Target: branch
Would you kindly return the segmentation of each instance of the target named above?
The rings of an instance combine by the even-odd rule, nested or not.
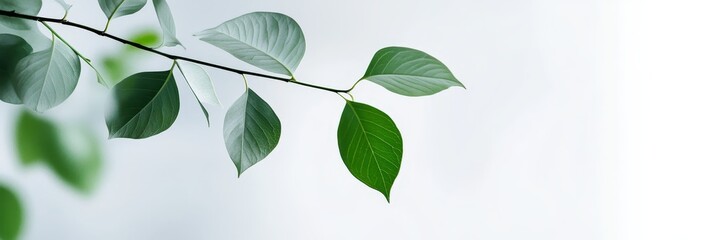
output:
[[[236,69],[200,60],[166,53],[157,50],[107,33],[87,26],[62,19],[50,18],[22,14],[11,11],[0,10],[0,15],[36,21],[42,23],[50,22],[53,23],[57,23],[81,29],[116,41],[133,47],[165,57],[172,60],[181,60],[190,62],[239,74],[251,75],[268,79],[297,84],[302,86],[338,93],[349,93],[354,87],[347,89],[335,89],[296,81],[292,78],[279,77],[253,72]]]

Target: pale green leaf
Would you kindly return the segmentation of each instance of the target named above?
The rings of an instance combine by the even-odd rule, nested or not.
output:
[[[200,39],[224,50],[243,61],[270,72],[292,76],[303,56],[305,51],[305,40],[300,26],[291,18],[280,13],[262,12],[253,12],[228,21],[214,28],[206,30],[197,34]]]
[[[144,72],[135,74],[125,79],[116,85],[113,89],[113,95],[116,106],[114,111],[107,115],[106,122],[109,130],[110,138],[130,138],[137,139],[146,138],[161,133],[170,127],[176,119],[178,114],[180,105],[178,91],[172,71],[165,71],[163,72]]]
[[[61,126],[35,115],[28,111],[23,111],[20,115],[16,128],[16,144],[19,157],[24,165],[29,165],[33,163],[43,163],[48,165],[58,177],[72,187],[83,192],[90,192],[97,182],[102,160],[101,148],[97,138],[85,129],[73,127]]]
[[[223,131],[225,144],[231,158],[237,168],[239,176],[247,169],[263,159],[276,147],[279,141],[281,130],[281,124],[279,119],[270,106],[254,92],[249,88],[229,109],[226,114]]]
[[[16,76],[13,83],[19,97],[26,106],[38,112],[42,112],[58,105],[67,99],[75,89],[80,75],[80,61],[78,56],[65,44],[62,41],[54,40],[52,45],[49,49],[42,51],[33,53],[22,59],[16,66]]]
[[[382,193],[390,201],[390,190],[399,171],[401,163],[403,147],[402,137],[396,125],[387,114],[371,106],[357,102],[347,101],[338,126],[338,147],[343,161],[353,176],[368,186]]]
[[[453,86],[464,86],[453,75],[445,65],[435,58],[421,51],[413,49],[400,47],[389,47],[380,50],[375,54],[363,78],[378,84],[395,93],[407,96],[424,96],[434,94]]]
[[[55,0],[56,2],[62,6],[65,11],[69,11],[69,9],[73,6],[69,4],[66,1],[62,0]]]
[[[24,219],[22,206],[20,200],[13,191],[4,185],[0,185],[0,239],[5,240],[15,240],[19,237],[22,227]]]
[[[204,105],[208,104],[221,105],[216,95],[212,81],[204,69],[197,65],[189,62],[182,61],[178,61],[177,64],[181,72],[198,101],[201,108],[210,126],[209,114]]]
[[[167,0],[153,0],[153,4],[161,27],[163,31],[163,41],[162,45],[169,47],[180,45],[182,45],[176,36],[176,29],[174,20],[170,9],[166,1]]]
[[[33,50],[31,46],[21,37],[9,34],[0,34],[0,52],[2,57],[0,57],[0,100],[13,104],[21,104],[22,102],[18,96],[12,84],[15,73],[15,68],[18,62],[23,58],[31,54]]]
[[[42,0],[0,0],[0,10],[10,11],[14,11],[17,13],[34,16],[38,14],[42,6]],[[0,23],[11,28],[21,30],[26,30],[37,27],[34,21],[4,16],[0,16]]]
[[[119,17],[136,13],[143,8],[146,4],[148,0],[99,0],[100,7],[105,14],[108,20]]]

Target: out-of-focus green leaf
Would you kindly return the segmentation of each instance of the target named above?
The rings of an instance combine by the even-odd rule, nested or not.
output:
[[[407,96],[422,96],[435,94],[452,86],[456,86],[465,87],[459,82],[445,65],[435,58],[421,51],[413,49],[400,47],[389,47],[380,50],[375,54],[363,78],[378,84],[395,93]]]
[[[156,31],[152,30],[145,30],[132,35],[129,39],[130,41],[141,44],[141,45],[149,47],[157,46],[162,43],[161,42],[161,36]],[[142,51],[132,46],[127,45],[126,48],[127,50],[140,52]]]
[[[106,123],[109,130],[110,138],[126,138],[141,139],[156,135],[164,131],[170,127],[176,119],[179,111],[179,98],[178,91],[172,71],[167,71],[163,72],[144,72],[135,74],[122,81],[113,88],[113,95],[116,106],[115,110],[107,116]]]
[[[17,13],[29,15],[37,15],[42,7],[42,0],[0,0],[0,10],[10,11],[14,11]],[[36,27],[36,23],[33,21],[23,19],[4,16],[0,16],[0,23],[11,28],[21,30],[27,30]]]
[[[12,80],[15,75],[15,67],[20,60],[30,54],[33,50],[31,46],[21,37],[9,34],[0,34],[0,100],[13,104],[21,104],[22,102],[18,96],[12,84],[13,80]]]
[[[264,12],[253,12],[228,21],[214,28],[206,30],[196,34],[200,39],[224,50],[243,61],[270,72],[292,76],[304,55],[306,46],[303,33],[299,25],[291,18],[280,13]]]
[[[230,156],[237,168],[239,176],[247,169],[263,159],[276,147],[279,141],[281,130],[281,124],[279,119],[270,106],[251,89],[247,89],[247,91],[231,106],[226,114],[224,122],[224,140]]]
[[[143,8],[147,2],[147,0],[99,0],[100,7],[105,14],[109,21],[114,18],[132,14],[137,12]]]
[[[19,199],[13,191],[6,186],[0,185],[0,240],[14,240],[18,239],[23,223],[23,211],[21,203]]]
[[[368,186],[380,192],[390,201],[390,191],[400,169],[403,147],[402,137],[396,125],[387,114],[371,106],[357,102],[347,101],[338,126],[338,147],[343,161],[353,176]]]
[[[167,0],[153,0],[153,4],[161,27],[163,31],[163,41],[162,45],[169,47],[181,45],[180,41],[176,38],[176,29],[174,20],[170,9],[166,1]]]
[[[75,89],[80,75],[80,60],[76,53],[60,40],[54,40],[51,48],[43,51],[33,53],[22,59],[16,66],[16,77],[14,78],[13,84],[18,95],[24,105],[38,112],[42,112],[58,105],[67,99]]]
[[[28,111],[23,111],[20,115],[16,128],[16,142],[18,154],[23,164],[42,163],[47,164],[53,171],[59,177],[70,186],[82,192],[89,192],[96,184],[101,166],[101,148],[97,138],[84,129],[57,125]]]
[[[186,61],[178,61],[177,64],[181,72],[195,96],[210,126],[210,121],[208,112],[203,104],[210,104],[221,105],[216,95],[212,81],[204,69],[197,65]]]

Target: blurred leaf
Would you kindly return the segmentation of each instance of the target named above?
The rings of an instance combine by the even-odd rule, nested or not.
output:
[[[422,96],[435,94],[452,86],[464,86],[453,75],[445,65],[435,58],[425,53],[418,50],[400,47],[389,47],[380,50],[375,54],[363,78],[378,84],[395,93],[407,96]]]
[[[179,97],[177,88],[174,77],[171,71],[163,72],[144,72],[135,74],[118,83],[113,89],[113,94],[116,105],[117,104],[115,112],[109,114],[105,120],[109,130],[110,138],[130,138],[137,139],[146,138],[161,133],[170,127],[176,119],[179,111]]]
[[[401,135],[396,125],[387,114],[371,106],[357,102],[347,101],[338,128],[338,143],[340,154],[345,164],[353,176],[368,186],[380,192],[390,201],[390,190],[398,174],[402,158],[403,144]]]
[[[5,240],[13,240],[18,239],[23,223],[23,210],[19,199],[14,192],[4,185],[0,185],[0,239]]]
[[[265,158],[277,145],[279,141],[281,130],[281,124],[279,119],[269,105],[254,92],[250,89],[247,90],[229,109],[226,114],[224,124],[224,140],[230,156],[237,168],[239,176],[248,168]]]
[[[67,3],[65,2],[67,1],[61,0],[55,0],[56,2],[62,6],[65,11],[67,11],[73,6]]]
[[[291,18],[280,13],[262,12],[253,12],[228,21],[214,28],[206,30],[196,34],[200,39],[224,50],[243,61],[260,68],[271,72],[291,76],[299,64],[305,52],[305,40],[300,26]]]
[[[0,0],[0,10],[10,11],[14,11],[17,13],[29,15],[37,15],[42,7],[42,0]],[[0,23],[11,28],[21,30],[26,30],[37,27],[34,21],[4,16],[0,16]]]
[[[7,34],[0,34],[0,53],[2,53],[2,57],[0,59],[0,100],[13,104],[20,104],[22,103],[15,90],[12,83],[15,72],[15,67],[20,60],[30,54],[33,50],[31,46],[22,38],[18,36]]]
[[[178,61],[178,66],[181,72],[198,101],[201,108],[210,126],[209,114],[205,108],[204,104],[208,103],[218,105],[220,104],[215,92],[213,84],[210,78],[204,69],[197,65],[189,62],[182,61]]]
[[[101,165],[101,149],[97,138],[86,130],[82,129],[59,126],[28,111],[23,111],[20,115],[16,129],[16,141],[18,153],[22,162],[25,166],[35,163],[45,163],[66,183],[79,191],[88,192],[95,186]]]
[[[105,14],[109,21],[114,18],[132,14],[137,12],[143,8],[147,2],[147,0],[99,0],[100,7]]]
[[[58,105],[67,99],[75,89],[80,75],[80,65],[79,58],[70,48],[60,41],[55,40],[49,49],[31,54],[21,60],[16,67],[16,76],[14,83],[15,89],[19,97],[26,106],[38,112],[42,112]]]
[[[181,45],[180,41],[176,37],[176,29],[174,20],[170,9],[166,1],[167,0],[153,0],[153,4],[155,8],[160,25],[163,31],[163,46],[172,47],[177,45]]]
[[[107,57],[102,60],[102,64],[104,68],[108,74],[110,79],[110,87],[114,85],[119,82],[122,78],[122,77],[127,71],[125,66],[124,61],[115,57]]]
[[[161,44],[161,39],[159,33],[153,30],[146,30],[135,34],[131,37],[128,39],[133,42],[138,43],[144,46],[156,46],[160,44]],[[138,49],[132,46],[131,46],[126,45],[126,49],[134,51],[142,51]]]

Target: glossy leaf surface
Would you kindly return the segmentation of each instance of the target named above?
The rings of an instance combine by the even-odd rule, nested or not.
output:
[[[67,99],[75,89],[80,75],[80,61],[78,56],[65,44],[61,41],[55,39],[49,49],[42,51],[33,53],[22,59],[16,66],[16,76],[14,79],[13,84],[18,95],[24,105],[36,111],[41,112],[45,111],[58,105]]]
[[[0,0],[0,10],[10,11],[14,11],[21,14],[30,15],[34,16],[38,14],[42,6],[42,0]],[[4,16],[0,16],[0,23],[11,28],[19,30],[27,30],[35,27],[37,24],[33,21],[10,17]]]
[[[176,38],[176,31],[175,22],[172,15],[171,11],[166,1],[167,0],[153,0],[153,4],[161,27],[163,32],[163,38],[162,45],[169,47],[181,45],[180,41]]]
[[[33,50],[31,46],[22,38],[18,36],[7,34],[0,34],[0,100],[13,104],[21,104],[22,102],[18,96],[12,84],[15,73],[15,68],[18,62],[23,58],[29,55]]]
[[[110,20],[119,17],[136,13],[143,8],[146,4],[148,0],[99,0],[99,4],[106,17]]]
[[[305,40],[300,26],[291,18],[280,13],[262,12],[253,12],[228,21],[214,28],[196,34],[203,40],[224,50],[243,61],[270,72],[292,76],[303,56],[305,51]]]
[[[401,163],[403,147],[402,137],[396,125],[387,114],[371,106],[357,102],[347,101],[338,126],[338,147],[343,161],[353,176],[368,186],[382,193],[389,202],[391,188],[398,174]]]
[[[179,61],[178,66],[181,72],[195,96],[210,126],[209,114],[204,105],[208,104],[221,105],[216,95],[213,83],[205,70],[197,65],[189,62]]]
[[[380,50],[375,54],[365,74],[362,78],[378,84],[395,93],[407,96],[422,96],[434,94],[453,86],[463,86],[445,65],[435,58],[421,51],[413,49],[400,47],[389,47]]]
[[[162,72],[144,72],[135,74],[125,79],[116,85],[113,89],[113,94],[116,107],[115,111],[107,115],[106,123],[109,130],[110,138],[130,138],[137,139],[146,138],[161,133],[170,127],[176,119],[178,114],[180,105],[178,91],[174,77],[171,71],[166,71]]]
[[[254,92],[249,88],[229,109],[225,117],[223,133],[226,147],[232,160],[237,168],[239,176],[247,169],[263,159],[276,147],[279,141],[281,130],[281,124],[279,119],[270,106]]]

